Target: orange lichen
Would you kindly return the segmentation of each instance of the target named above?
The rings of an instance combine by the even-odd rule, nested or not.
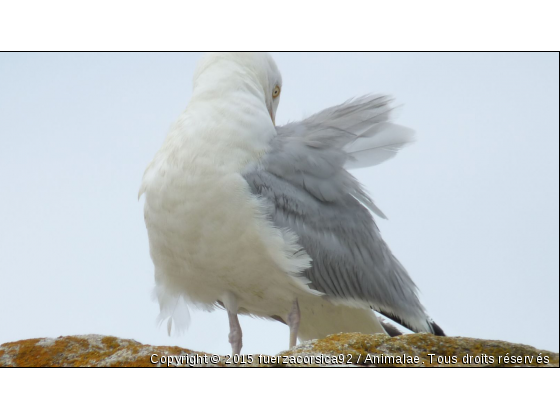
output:
[[[80,337],[70,336],[68,337],[60,337],[46,344],[39,344],[42,339],[33,339],[4,344],[1,356],[7,355],[14,366],[24,367],[71,366],[75,367],[86,366],[97,366],[119,351],[129,350],[131,355],[137,355],[144,349],[148,349],[152,346],[143,345],[132,340],[123,340],[113,337],[102,337],[99,343]],[[112,366],[134,366],[151,367],[155,366],[151,361],[147,350],[145,357],[133,357],[116,360]],[[158,347],[156,351],[163,355],[170,354],[181,354],[188,350],[177,347]]]
[[[546,351],[540,351],[532,347],[500,341],[458,337],[440,337],[429,334],[409,334],[392,338],[384,335],[368,335],[353,333],[351,334],[336,334],[316,342],[313,347],[314,352],[326,354],[348,354],[359,356],[362,364],[368,354],[375,355],[400,356],[404,355],[420,357],[418,365],[431,366],[477,365],[494,366],[512,366],[516,365],[531,366],[543,366],[544,355],[549,358],[549,364],[556,366],[559,362],[558,354]],[[504,363],[504,357],[523,356],[523,363]],[[472,359],[463,361],[464,356],[478,357],[488,363],[474,363]],[[406,364],[389,362],[376,364],[380,366],[411,366]],[[438,364],[438,355],[443,362]],[[434,355],[431,359],[429,354]]]
[[[558,366],[559,362],[558,354],[546,351],[541,351],[529,346],[498,341],[458,337],[438,337],[428,334],[416,334],[404,335],[392,338],[385,335],[367,335],[356,333],[344,334],[340,333],[311,342],[282,353],[268,365],[258,365],[258,354],[253,357],[254,363],[250,366],[302,366],[290,361],[290,356],[328,355],[333,356],[344,355],[344,364],[350,356],[352,364],[401,367],[408,366],[546,366],[542,362],[545,356],[550,360],[548,366]],[[32,339],[3,344],[0,348],[0,365],[25,367],[56,366],[108,366],[131,367],[153,367],[158,365],[151,362],[150,358],[153,353],[162,356],[179,356],[188,354],[211,355],[173,346],[154,346],[144,345],[132,340],[121,339],[116,337],[91,335],[87,336],[60,337],[56,339]],[[418,357],[417,363],[409,364],[410,360],[403,364],[396,359],[372,359],[372,356],[404,356]],[[471,360],[462,361],[464,355],[494,357],[493,363],[477,364]],[[503,358],[507,356],[528,356],[520,363],[508,363]],[[228,358],[222,357],[216,366],[236,366],[227,362]],[[317,359],[308,358],[310,365],[316,365]],[[443,357],[444,362],[438,363],[437,356]],[[430,359],[429,354],[436,355]],[[289,356],[286,360],[283,356]]]

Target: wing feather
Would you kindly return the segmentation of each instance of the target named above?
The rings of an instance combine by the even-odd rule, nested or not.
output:
[[[433,324],[417,296],[417,288],[404,268],[393,255],[384,241],[368,209],[377,209],[357,180],[345,170],[345,166],[353,153],[357,152],[364,145],[352,146],[362,133],[375,137],[389,129],[393,133],[375,144],[390,147],[387,138],[394,138],[393,144],[406,143],[410,132],[388,123],[390,111],[388,98],[368,96],[328,109],[301,122],[278,128],[278,135],[272,140],[270,149],[258,166],[243,174],[253,193],[260,195],[271,203],[269,217],[277,227],[290,230],[298,236],[298,242],[312,258],[312,265],[304,274],[311,282],[310,287],[324,293],[332,300],[347,304],[370,307],[414,331],[443,332]],[[400,131],[406,139],[401,141],[394,135]]]

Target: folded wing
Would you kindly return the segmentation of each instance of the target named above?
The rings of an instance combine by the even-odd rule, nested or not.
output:
[[[443,334],[440,328],[430,320],[417,296],[417,288],[404,268],[393,255],[382,238],[368,209],[384,217],[359,183],[345,168],[376,164],[391,157],[404,145],[412,141],[412,131],[389,122],[390,113],[389,98],[381,96],[366,96],[323,111],[300,122],[277,128],[278,136],[273,139],[270,150],[259,165],[244,175],[253,192],[267,199],[270,204],[269,217],[278,228],[290,230],[298,235],[300,245],[313,258],[312,266],[304,274],[312,282],[311,287],[324,293],[335,302],[360,307],[370,307],[414,331],[423,331]]]

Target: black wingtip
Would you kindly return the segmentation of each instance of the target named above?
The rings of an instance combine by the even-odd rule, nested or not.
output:
[[[415,329],[401,318],[385,311],[378,310],[377,312],[389,319],[415,332],[425,332],[425,330],[419,331]],[[446,336],[442,328],[430,319],[426,319],[431,328],[434,335],[439,336]],[[392,334],[387,331],[390,335]],[[384,325],[385,326],[386,322]]]
[[[396,327],[386,322],[381,319],[379,319],[380,322],[382,326],[390,337],[394,337],[402,335],[402,332]]]
[[[433,330],[433,334],[437,336],[446,336],[446,335],[442,329],[441,327],[434,322],[432,321],[430,324]]]

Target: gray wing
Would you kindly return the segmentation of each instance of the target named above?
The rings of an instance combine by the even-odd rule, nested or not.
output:
[[[271,204],[269,217],[277,227],[290,229],[298,235],[300,244],[312,258],[312,265],[304,274],[312,282],[310,286],[332,298],[351,303],[366,304],[377,311],[414,331],[443,332],[428,317],[417,296],[417,288],[404,268],[393,255],[382,238],[368,209],[378,210],[356,179],[343,168],[349,157],[348,147],[363,133],[374,131],[375,126],[389,121],[389,98],[368,96],[326,110],[303,121],[276,128],[278,135],[272,141],[270,151],[263,158],[260,164],[244,175],[253,192],[267,199]]]

